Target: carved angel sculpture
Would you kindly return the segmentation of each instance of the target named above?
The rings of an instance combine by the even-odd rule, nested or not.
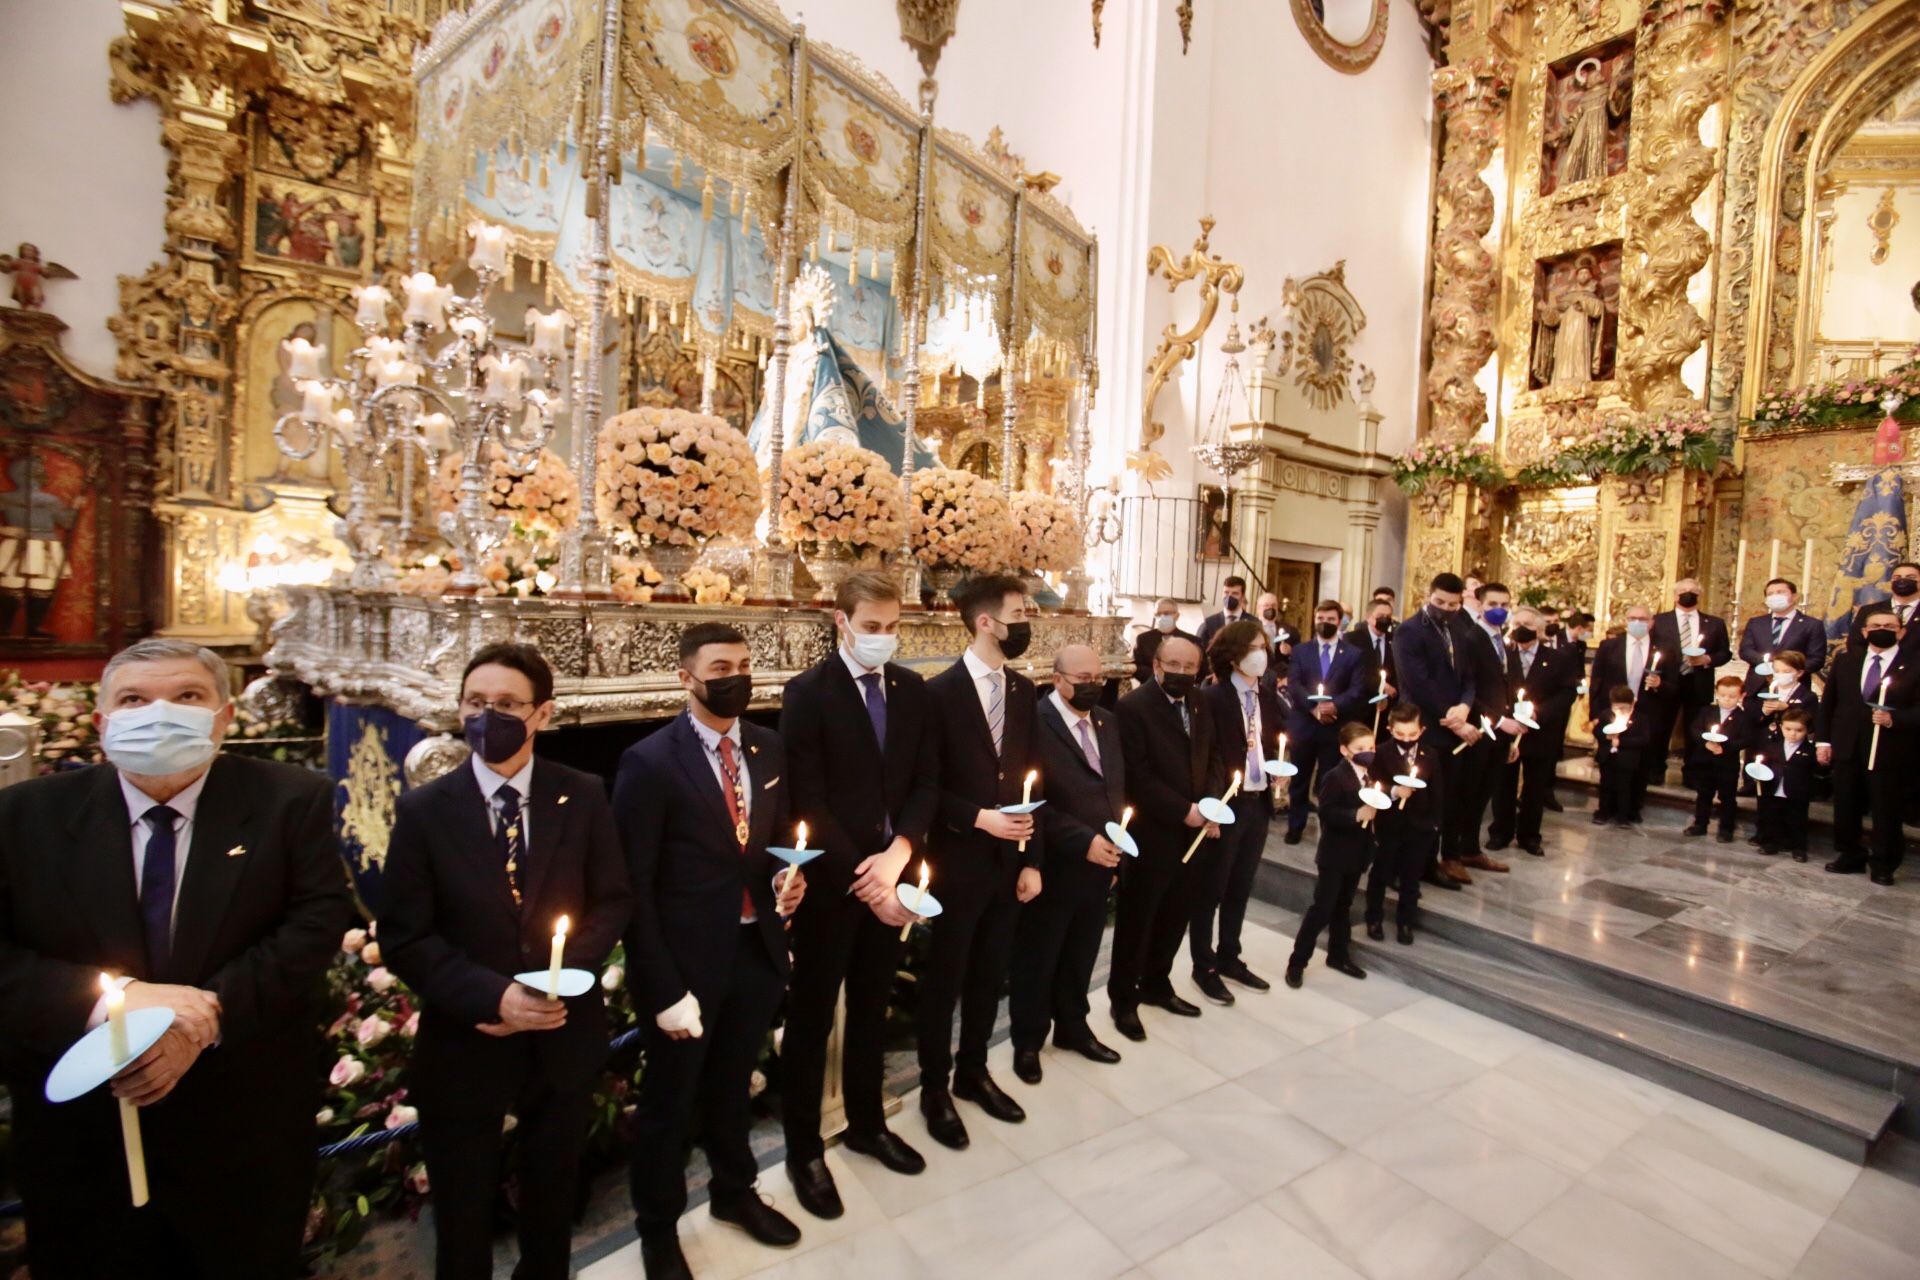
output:
[[[44,262],[39,247],[30,243],[21,243],[15,255],[0,254],[0,272],[13,275],[11,295],[17,305],[26,311],[43,309],[45,300],[44,281],[50,279],[77,279],[76,274],[61,264]]]
[[[1559,186],[1606,175],[1608,168],[1609,123],[1625,116],[1630,103],[1631,83],[1613,84],[1603,75],[1600,61],[1588,57],[1578,65],[1565,92],[1561,114],[1562,124],[1557,170]]]
[[[1605,308],[1591,270],[1583,266],[1576,271],[1573,281],[1550,295],[1539,311],[1532,373],[1539,382],[1556,386],[1589,382],[1600,375]]]

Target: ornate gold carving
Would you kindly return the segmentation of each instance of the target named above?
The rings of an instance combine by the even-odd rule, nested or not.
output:
[[[1455,482],[1449,480],[1427,485],[1413,500],[1427,529],[1439,529],[1443,527],[1454,506]]]
[[[1542,576],[1593,550],[1598,526],[1598,512],[1592,509],[1568,510],[1558,505],[1523,504],[1509,522],[1501,538],[1501,545],[1510,564],[1521,571],[1513,576],[1527,578]]]
[[[1283,303],[1288,310],[1290,326],[1283,339],[1282,374],[1290,361],[1296,385],[1317,410],[1328,410],[1345,400],[1354,368],[1350,350],[1353,341],[1366,325],[1365,313],[1345,285],[1343,258],[1331,270],[1297,281],[1289,277],[1283,284]]]
[[[353,112],[341,106],[316,105],[283,92],[268,94],[265,123],[271,146],[277,147],[288,164],[301,176],[317,183],[331,177],[360,152],[363,142],[362,122]]]
[[[935,74],[942,51],[955,29],[959,0],[896,0],[902,38],[914,51],[926,76],[932,78]]]
[[[362,722],[361,732],[349,751],[346,776],[339,784],[345,794],[340,816],[341,834],[359,847],[360,870],[384,868],[401,783],[394,766],[385,731],[371,722]]]
[[[1873,265],[1883,265],[1889,256],[1891,235],[1900,220],[1895,204],[1896,188],[1888,187],[1883,192],[1873,211],[1867,219],[1867,226],[1874,239],[1874,247],[1869,256]]]
[[[1388,0],[1371,0],[1368,28],[1352,43],[1343,42],[1330,33],[1316,12],[1312,0],[1291,0],[1291,8],[1297,25],[1309,45],[1327,65],[1345,74],[1358,74],[1371,66],[1384,46],[1389,16]]]
[[[1494,221],[1494,196],[1480,176],[1491,160],[1511,85],[1511,71],[1503,61],[1485,57],[1434,72],[1434,87],[1444,122],[1445,140],[1436,193],[1435,275],[1430,317],[1430,363],[1427,381],[1432,433],[1445,440],[1466,440],[1486,419],[1486,399],[1474,380],[1496,347],[1491,322],[1497,280],[1494,261],[1483,241]]]
[[[1636,605],[1651,606],[1662,597],[1666,578],[1664,565],[1667,536],[1665,532],[1623,532],[1615,535],[1614,546],[1609,568],[1608,597],[1608,617],[1622,618],[1629,607]]]
[[[1170,293],[1186,280],[1199,279],[1201,309],[1194,323],[1183,332],[1174,322],[1165,326],[1159,345],[1149,363],[1143,401],[1140,449],[1129,456],[1128,465],[1150,481],[1165,478],[1170,472],[1169,464],[1153,447],[1165,434],[1165,424],[1153,419],[1154,402],[1175,368],[1193,355],[1218,309],[1221,293],[1237,296],[1244,281],[1242,268],[1211,253],[1209,237],[1216,221],[1210,216],[1200,218],[1201,232],[1185,259],[1175,259],[1173,249],[1159,244],[1149,250],[1147,268],[1149,276],[1164,275]]]

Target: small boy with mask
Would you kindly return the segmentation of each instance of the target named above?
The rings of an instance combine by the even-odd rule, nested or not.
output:
[[[1780,737],[1760,746],[1753,757],[1773,771],[1773,779],[1759,783],[1760,790],[1757,839],[1762,852],[1769,854],[1790,853],[1796,862],[1807,862],[1808,816],[1816,766],[1815,747],[1808,739],[1814,713],[1804,706],[1792,706],[1779,714]]]
[[[1811,709],[1817,705],[1818,699],[1806,678],[1807,659],[1800,651],[1786,650],[1771,656],[1771,676],[1755,675],[1748,678],[1748,693],[1745,702],[1749,723],[1760,739],[1778,741],[1781,735],[1780,724],[1782,713],[1791,707],[1800,706]],[[1761,745],[1757,739],[1752,745]]]
[[[1725,844],[1733,841],[1737,823],[1737,796],[1741,756],[1754,737],[1755,718],[1742,704],[1743,682],[1739,676],[1724,675],[1715,682],[1715,704],[1698,709],[1689,727],[1683,778],[1694,791],[1696,799],[1693,823],[1683,833],[1688,836],[1706,836],[1716,798],[1720,809],[1718,841]],[[1707,739],[1710,732],[1723,741]]]
[[[1612,718],[1606,723],[1594,722],[1595,756],[1601,774],[1597,808],[1591,819],[1593,824],[1629,828],[1641,818],[1635,808],[1636,780],[1650,735],[1645,716],[1637,716],[1633,689],[1621,683],[1607,693]],[[1607,732],[1612,725],[1624,726],[1618,733]]]
[[[1303,985],[1304,971],[1322,929],[1328,932],[1327,966],[1355,979],[1364,979],[1367,973],[1352,961],[1349,951],[1351,903],[1361,878],[1373,858],[1373,810],[1360,799],[1359,790],[1371,784],[1369,769],[1374,760],[1374,739],[1369,725],[1350,721],[1340,728],[1338,749],[1343,762],[1320,777],[1317,799],[1321,833],[1316,855],[1317,877],[1313,902],[1304,916],[1285,974],[1286,985],[1297,990]]]
[[[1380,812],[1375,822],[1377,848],[1366,888],[1365,915],[1367,935],[1375,941],[1384,940],[1384,898],[1389,884],[1397,889],[1396,941],[1409,946],[1414,940],[1421,877],[1437,843],[1440,811],[1436,793],[1441,761],[1434,746],[1422,747],[1423,721],[1418,705],[1400,702],[1389,715],[1390,738],[1379,747],[1369,772],[1389,787],[1395,806]],[[1416,788],[1392,781],[1406,775],[1430,782],[1426,788]]]

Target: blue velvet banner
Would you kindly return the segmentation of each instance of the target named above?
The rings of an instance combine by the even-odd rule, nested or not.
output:
[[[425,734],[416,723],[386,708],[329,700],[327,712],[327,770],[335,785],[334,814],[342,852],[362,904],[377,917],[382,905],[380,893],[381,876],[397,798],[405,788],[402,766],[407,753]]]

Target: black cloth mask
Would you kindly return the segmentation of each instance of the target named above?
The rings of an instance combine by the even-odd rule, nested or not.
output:
[[[1891,581],[1890,586],[1891,593],[1895,596],[1903,598],[1910,597],[1920,592],[1920,580],[1905,578],[1896,578]]]
[[[1697,607],[1699,600],[1699,592],[1679,592],[1676,598],[1679,607],[1690,609]]]
[[[484,763],[495,764],[510,760],[524,745],[528,736],[528,726],[525,720],[490,707],[480,714],[468,717],[463,722],[464,737],[468,746]]]
[[[737,674],[705,680],[699,699],[709,712],[722,719],[733,719],[743,714],[750,704],[753,693],[751,674]]]
[[[1511,639],[1516,643],[1524,646],[1533,642],[1537,637],[1537,633],[1534,628],[1522,625],[1514,627],[1511,632]]]
[[[1869,645],[1882,649],[1891,648],[1897,644],[1899,638],[1896,630],[1889,628],[1876,628],[1865,632],[1865,638]]]
[[[1093,681],[1074,684],[1068,702],[1074,709],[1084,712],[1089,712],[1098,706],[1104,690],[1104,682]]]
[[[998,641],[1003,657],[1010,660],[1022,656],[1027,650],[1031,641],[1031,624],[1025,621],[1005,624],[1008,635]]]
[[[1158,678],[1164,693],[1173,699],[1184,699],[1193,689],[1197,680],[1197,675],[1189,673],[1162,672]]]

